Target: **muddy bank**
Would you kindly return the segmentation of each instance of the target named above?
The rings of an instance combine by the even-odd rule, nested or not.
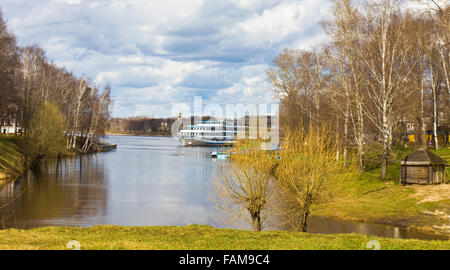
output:
[[[350,217],[346,218],[335,216],[318,216],[319,219],[331,219],[335,220],[339,223],[347,224],[359,224],[363,227],[369,226],[387,226],[391,227],[393,231],[402,231],[415,232],[418,234],[425,234],[430,236],[430,239],[437,237],[436,239],[450,240],[450,216],[444,211],[436,210],[434,211],[424,211],[420,214],[411,216],[391,216],[379,219],[363,219],[355,217]]]
[[[393,226],[401,228],[410,229],[429,234],[444,236],[450,239],[450,227],[445,224],[442,224],[435,216],[426,214],[425,213],[420,215],[415,216],[398,218],[392,217],[373,221],[374,223]]]
[[[368,222],[354,221],[343,220],[329,217],[311,216],[308,225],[307,232],[312,233],[338,234],[345,233],[355,233],[373,236],[401,239],[410,239],[433,240],[448,240],[450,239],[447,235],[436,233],[432,231],[422,230],[415,228],[410,228],[402,226],[397,226],[393,224],[372,223]]]

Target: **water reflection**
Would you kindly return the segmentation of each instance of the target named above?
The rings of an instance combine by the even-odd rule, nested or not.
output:
[[[107,186],[102,165],[96,156],[85,156],[65,159],[61,161],[44,164],[44,170],[38,174],[28,173],[20,179],[9,183],[0,192],[0,205],[9,204],[1,210],[2,226],[9,227],[27,228],[45,225],[87,225],[91,223],[102,224],[106,212],[107,192]]]
[[[445,236],[428,234],[414,230],[387,225],[379,224],[375,224],[360,222],[343,221],[335,219],[324,217],[313,216],[309,218],[307,231],[311,233],[356,233],[383,237],[396,238],[403,238],[407,239],[411,238],[415,239],[444,240],[448,240],[449,238]]]
[[[14,227],[19,228],[28,228],[52,225],[77,226],[90,226],[102,224],[125,225],[171,225],[206,224],[218,227],[225,227],[214,219],[218,211],[207,198],[210,193],[210,183],[216,172],[216,160],[211,159],[211,152],[221,149],[194,147],[182,147],[179,142],[171,138],[111,136],[106,140],[118,145],[117,151],[70,158],[59,161],[45,163],[43,173],[35,175],[30,173],[15,181],[6,183],[0,185],[0,228]],[[308,232],[323,233],[359,233],[398,238],[411,238],[432,239],[436,237],[390,226],[352,222],[343,222],[325,218],[311,217],[308,228]]]
[[[208,192],[208,184],[215,170],[214,162],[210,157],[211,151],[217,150],[208,148],[184,148],[171,138],[160,138],[113,136],[108,140],[118,145],[118,149],[112,152],[69,158],[44,164],[43,174],[29,175],[8,184],[0,189],[0,206],[15,199],[12,203],[0,210],[0,219],[5,227],[28,228],[47,225],[88,226],[100,224],[133,225],[184,225],[192,223],[219,226],[212,217],[214,209],[205,196]]]

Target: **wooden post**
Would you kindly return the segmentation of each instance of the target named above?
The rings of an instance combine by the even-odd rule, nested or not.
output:
[[[444,164],[443,167],[443,183],[446,183],[446,169]]]
[[[430,164],[428,167],[428,177],[427,181],[429,185],[430,184],[430,180],[432,184],[432,167]]]
[[[403,182],[407,183],[405,182],[407,182],[408,172],[408,166],[406,165],[402,165],[403,169]]]
[[[405,167],[406,166],[402,165],[400,167],[401,170],[400,175],[400,183],[403,183],[405,178]]]

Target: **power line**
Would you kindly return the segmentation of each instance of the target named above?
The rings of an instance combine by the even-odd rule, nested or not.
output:
[[[45,24],[30,26],[16,28],[17,30],[24,29],[28,29],[44,27],[56,25],[65,24],[75,22],[88,20],[85,18],[77,18],[79,19],[75,19],[64,21],[62,21]]]

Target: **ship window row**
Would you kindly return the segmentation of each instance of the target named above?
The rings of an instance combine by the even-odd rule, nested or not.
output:
[[[192,136],[196,135],[207,136],[208,132],[187,132],[189,133],[184,132],[183,135],[186,136]],[[231,137],[235,136],[234,135],[234,134],[229,135],[231,134],[224,132],[222,133],[216,133],[208,134],[211,136],[222,136],[219,134],[223,134],[223,136],[227,136],[227,135]]]
[[[214,140],[214,139],[223,140],[232,140],[235,138],[232,136],[183,136],[184,139],[197,139],[202,138]]]
[[[184,131],[180,133],[183,135],[198,135],[203,134],[218,135],[223,134],[236,135],[237,133],[238,132],[228,131],[218,131],[212,132],[214,131],[195,132],[188,132]]]
[[[240,127],[221,127],[216,129],[216,127],[198,127],[188,126],[187,129],[189,130],[193,130],[210,131],[214,131],[219,130],[217,131],[228,130],[235,130],[233,131],[242,130],[247,130],[250,128]]]

